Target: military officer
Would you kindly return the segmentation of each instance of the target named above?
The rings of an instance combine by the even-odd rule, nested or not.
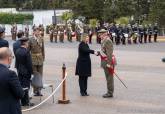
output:
[[[12,39],[12,40],[16,40],[17,31],[17,27],[16,24],[14,24],[11,29]]]
[[[29,44],[29,48],[31,52],[32,58],[33,72],[34,76],[40,76],[41,80],[43,76],[43,65],[45,57],[44,45],[44,41],[43,37],[40,36],[40,32],[39,28],[35,28],[34,30],[34,34],[33,32],[34,35],[31,39],[30,37]],[[40,87],[34,87],[34,95],[37,96],[42,96],[41,91],[42,88]]]
[[[156,22],[153,28],[154,38],[154,42],[157,42],[158,28],[157,24]]]
[[[101,60],[101,66],[104,70],[107,83],[107,93],[103,95],[103,98],[108,98],[113,97],[114,89],[114,83],[113,74],[109,72],[109,70],[108,69],[114,66],[113,65],[112,63],[111,65],[112,61],[113,48],[113,44],[107,33],[107,30],[103,29],[102,28],[99,32],[102,42],[101,40],[101,55],[105,55],[107,58],[107,60]]]
[[[149,43],[153,42],[151,41],[152,35],[152,26],[153,25],[149,24],[148,31],[148,36],[149,34],[148,41]]]
[[[20,40],[21,44],[20,48],[17,49],[15,53],[16,59],[16,66],[18,74],[18,77],[22,87],[22,88],[26,89],[24,90],[25,94],[24,96],[21,100],[22,106],[32,106],[35,104],[31,103],[30,104],[29,95],[30,84],[31,80],[30,81],[31,77],[31,74],[33,74],[32,65],[31,55],[28,49],[28,41],[29,39],[25,37],[23,38],[18,39]]]

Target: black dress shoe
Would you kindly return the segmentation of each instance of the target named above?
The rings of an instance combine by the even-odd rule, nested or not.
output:
[[[34,96],[44,96],[40,93],[35,93]]]
[[[85,96],[89,96],[89,95],[86,91]]]
[[[86,96],[86,94],[85,93],[81,93],[81,96]]]
[[[87,96],[91,96],[89,94],[85,94]]]

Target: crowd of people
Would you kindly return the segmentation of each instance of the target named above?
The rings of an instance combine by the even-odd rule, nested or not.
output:
[[[99,35],[98,36],[98,31],[103,28],[107,30],[108,30],[108,34],[113,43],[117,45],[122,44],[124,45],[129,44],[145,43],[157,42],[157,38],[159,30],[158,31],[158,27],[156,23],[152,26],[151,24],[147,25],[139,25],[136,23],[132,25],[130,24],[127,25],[123,24],[115,24],[113,23],[111,24],[100,26],[95,27],[97,28],[91,28],[88,26],[85,27],[83,31],[88,34],[89,38],[89,42],[90,44],[92,43],[94,38],[93,36],[95,35],[96,37],[96,43],[100,44],[101,43],[101,39]],[[81,37],[82,31],[80,28],[76,27],[74,31],[73,29],[74,28],[61,26],[53,25],[49,28],[50,39],[50,43],[51,42],[55,41],[53,42],[57,43],[59,37],[59,42],[64,42],[64,37],[66,34],[68,42],[72,42],[74,37],[76,40],[77,41],[81,41]]]
[[[44,40],[44,30],[43,26],[33,26],[33,32],[32,36],[29,36],[29,29],[25,27],[25,31],[19,30],[17,33],[17,28],[14,24],[11,30],[12,36],[12,40],[16,40],[13,44],[13,49],[14,55],[12,55],[12,51],[9,49],[9,45],[8,41],[4,39],[5,37],[5,28],[0,27],[0,73],[1,71],[0,78],[0,91],[4,91],[0,95],[0,107],[4,107],[0,109],[0,114],[4,112],[7,114],[8,110],[12,107],[12,114],[21,114],[21,106],[32,106],[35,104],[30,102],[29,94],[29,90],[32,84],[34,96],[43,96],[41,91],[43,87],[42,79],[43,75],[43,64],[45,59]],[[156,24],[152,27],[151,25],[147,26],[137,25],[138,24],[132,25],[124,26],[112,24],[111,25],[102,27],[98,27],[95,29],[96,33],[96,42],[101,44],[101,51],[95,51],[90,49],[88,43],[92,43],[93,30],[89,29],[84,29],[84,33],[78,32],[73,33],[73,31],[68,29],[65,33],[64,27],[55,27],[54,29],[50,29],[50,42],[53,42],[54,37],[57,44],[57,37],[59,34],[59,41],[63,43],[64,41],[64,36],[66,32],[68,41],[72,42],[73,35],[80,43],[78,49],[78,57],[76,67],[75,75],[79,75],[79,79],[80,95],[83,96],[89,96],[87,89],[88,77],[90,77],[92,68],[91,67],[91,63],[90,54],[94,54],[100,57],[101,61],[101,66],[104,70],[107,83],[107,93],[103,95],[103,98],[112,98],[114,91],[114,80],[113,78],[115,66],[116,64],[115,57],[113,54],[113,47],[114,43],[118,46],[121,42],[124,46],[128,41],[128,44],[135,43],[143,43],[151,42],[152,35],[154,35],[154,42],[158,42],[157,41],[158,28]],[[9,69],[12,61],[15,55],[15,68],[17,69],[17,73]],[[19,100],[21,100],[21,105],[19,101]]]
[[[32,84],[34,96],[43,96],[41,92],[41,91],[43,87],[42,79],[43,71],[43,65],[45,57],[44,46],[44,41],[42,32],[40,31],[40,27],[35,27],[33,30],[33,35],[30,37],[27,36],[24,31],[20,30],[17,32],[16,37],[15,41],[13,44],[13,49],[14,55],[13,57],[12,52],[9,48],[9,44],[7,40],[5,40],[5,28],[1,27],[0,28],[0,72],[4,72],[0,75],[0,87],[1,85],[0,91],[4,91],[0,93],[0,99],[5,102],[0,102],[0,107],[6,107],[1,109],[0,108],[0,113],[7,114],[7,109],[11,109],[8,111],[12,111],[11,110],[13,111],[8,113],[11,114],[21,114],[20,106],[32,106],[35,104],[30,102],[29,91],[29,90]],[[14,57],[15,57],[15,67],[17,71],[17,73],[14,72],[9,69],[11,64]],[[21,100],[21,105],[19,101],[19,100]]]

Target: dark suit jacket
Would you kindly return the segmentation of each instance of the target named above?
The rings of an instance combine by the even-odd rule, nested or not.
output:
[[[13,51],[15,55],[17,49],[21,47],[21,43],[18,39],[17,41],[13,43]]]
[[[3,47],[9,47],[9,45],[8,41],[7,41],[2,38],[0,38],[0,48]]]
[[[87,77],[91,76],[91,63],[90,54],[94,54],[94,50],[90,50],[89,46],[87,46],[89,45],[83,42],[82,41],[79,45],[79,48],[78,53],[79,53],[76,65],[76,73],[74,74],[81,76],[87,76]]]
[[[0,65],[0,114],[22,114],[21,112],[20,99],[23,97],[24,93],[17,76],[15,72],[10,70],[5,66],[1,64]]]
[[[13,51],[15,56],[15,54],[17,49],[19,49],[21,45],[21,43],[18,39],[13,45]],[[15,59],[15,69],[17,65],[16,66],[17,63]]]
[[[31,75],[33,72],[32,67],[32,63],[31,56],[29,50],[25,49],[27,48],[19,47],[21,48],[17,49],[15,54],[16,58],[16,63],[17,61],[16,65],[17,65],[16,67],[18,72],[18,76],[20,81],[23,88],[30,87],[30,83]]]

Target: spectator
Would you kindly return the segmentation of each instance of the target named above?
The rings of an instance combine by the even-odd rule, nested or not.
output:
[[[21,110],[20,99],[23,97],[24,93],[17,76],[15,72],[10,70],[9,69],[11,63],[13,58],[11,50],[5,47],[1,47],[3,48],[0,48],[0,80],[0,114],[22,114]]]

